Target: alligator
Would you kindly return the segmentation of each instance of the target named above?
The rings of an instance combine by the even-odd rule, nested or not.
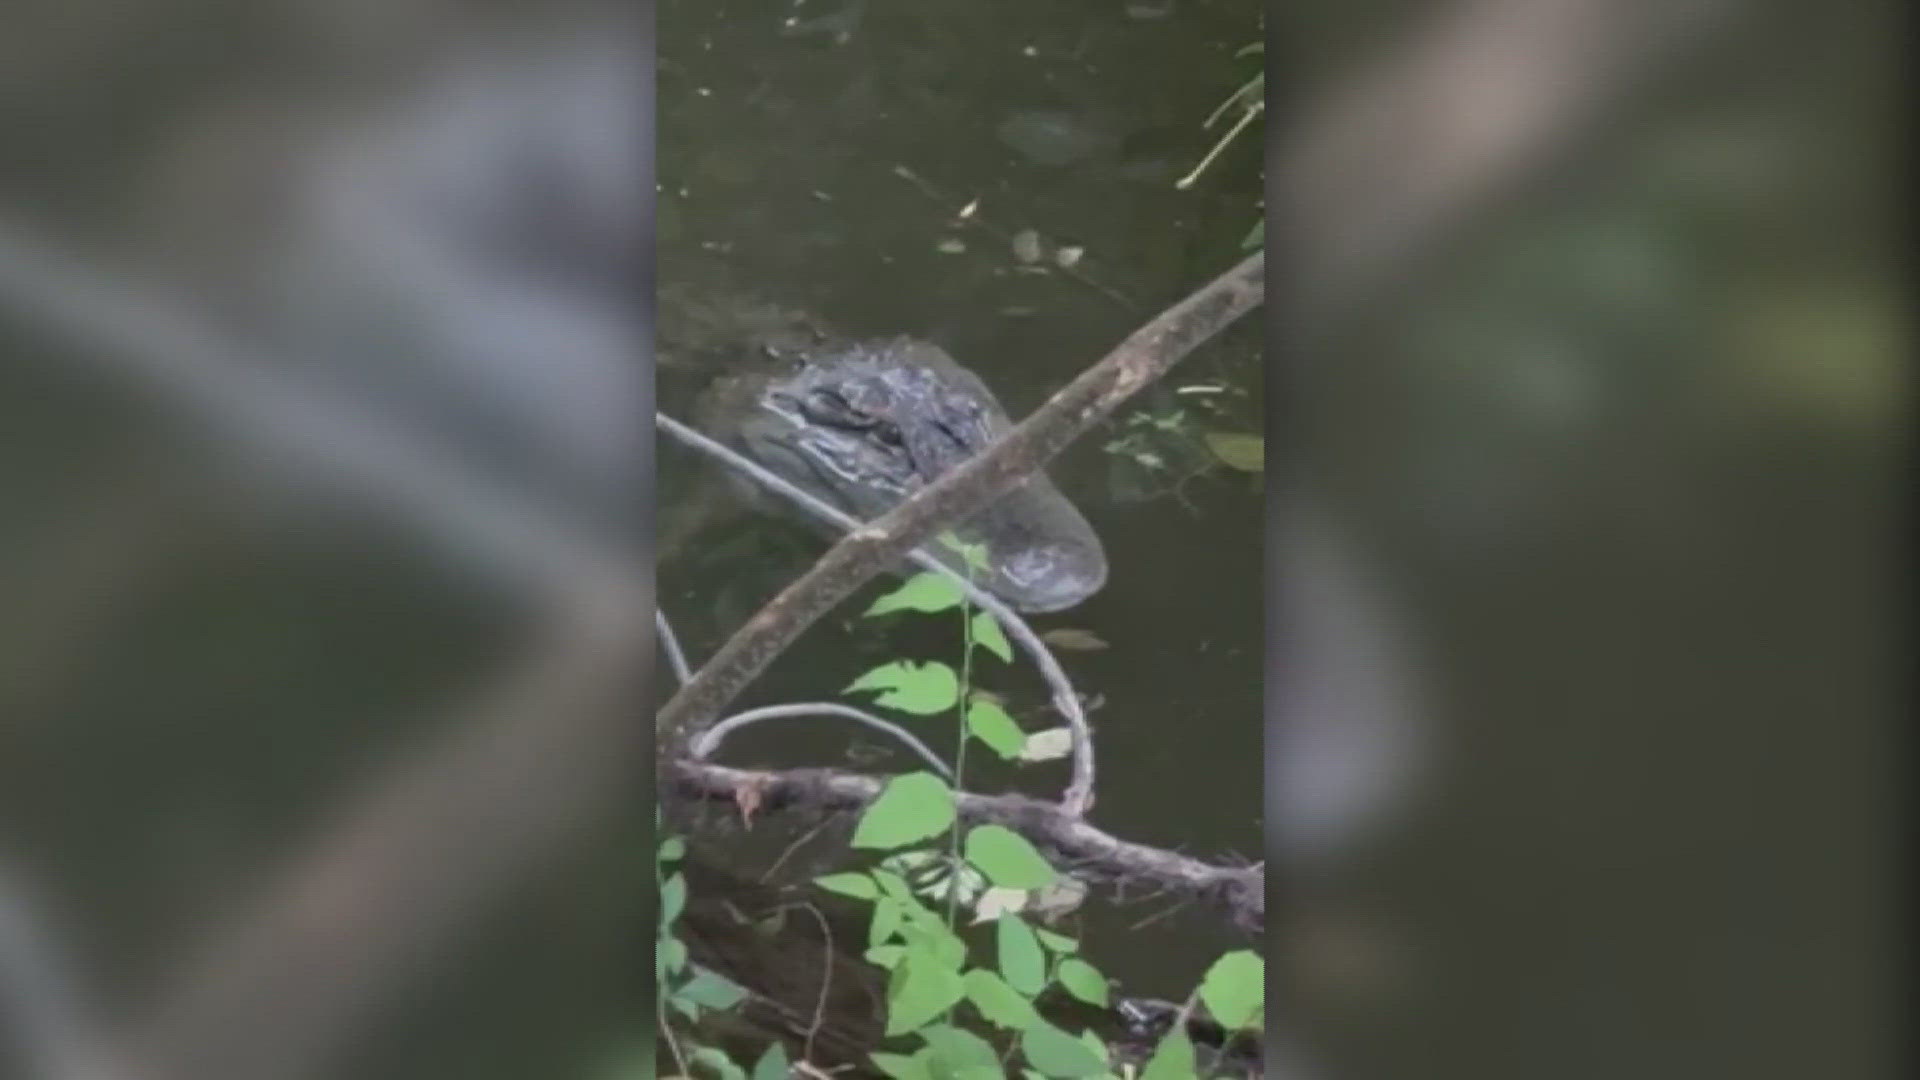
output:
[[[905,337],[859,340],[828,331],[818,320],[764,305],[707,302],[691,306],[707,315],[732,307],[748,330],[733,340],[723,372],[695,402],[694,423],[704,432],[859,521],[872,520],[978,453],[1013,425],[986,383],[932,342]],[[952,531],[960,542],[984,548],[986,568],[978,584],[1018,611],[1043,614],[1072,607],[1100,590],[1109,573],[1102,543],[1084,516],[1045,474],[1036,474]],[[688,325],[662,304],[663,363],[684,363],[689,335],[674,332]],[[968,572],[962,554],[937,543],[926,551],[958,572]],[[748,491],[751,503],[768,505],[764,492]],[[808,514],[815,527],[830,527]]]

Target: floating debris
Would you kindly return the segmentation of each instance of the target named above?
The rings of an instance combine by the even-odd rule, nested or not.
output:
[[[998,138],[1029,161],[1044,166],[1064,166],[1087,158],[1105,147],[1109,141],[1087,123],[1070,113],[1054,110],[1038,110],[1016,114],[1000,124],[996,130]]]
[[[1125,6],[1125,13],[1129,18],[1139,21],[1155,21],[1167,18],[1174,12],[1177,0],[1133,0]]]
[[[960,254],[966,252],[966,243],[959,238],[949,237],[941,239],[936,245],[936,250],[944,254]]]
[[[1063,627],[1050,630],[1040,635],[1043,641],[1055,647],[1071,651],[1099,651],[1109,647],[1107,642],[1089,630]]]
[[[957,213],[956,218],[962,221],[970,219],[977,212],[980,202],[978,196],[972,200]]]
[[[1070,269],[1079,263],[1085,253],[1084,247],[1075,245],[1059,247],[1054,254],[1054,262],[1063,269]]]
[[[1020,262],[1030,264],[1039,261],[1043,254],[1041,238],[1035,230],[1026,229],[1015,235],[1012,240],[1012,250],[1015,256]]]

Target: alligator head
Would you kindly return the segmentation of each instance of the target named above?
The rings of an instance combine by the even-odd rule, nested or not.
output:
[[[726,379],[701,418],[708,431],[760,464],[859,520],[872,520],[976,454],[1012,425],[1005,412],[981,380],[934,345],[905,338],[876,343],[837,345],[809,352],[788,372]],[[1032,613],[1062,610],[1080,602],[1104,586],[1108,569],[1101,542],[1081,513],[1044,474],[1036,474],[952,531],[964,543],[985,548],[988,570],[981,585],[1016,609]],[[962,556],[939,545],[929,545],[929,553],[964,572]]]

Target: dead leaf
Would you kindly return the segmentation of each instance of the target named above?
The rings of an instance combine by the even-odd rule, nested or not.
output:
[[[761,805],[766,784],[765,780],[740,783],[734,789],[733,794],[735,803],[741,814],[743,825],[748,828],[752,827],[753,817]]]
[[[1073,734],[1070,728],[1060,727],[1034,733],[1029,735],[1019,755],[1021,761],[1038,762],[1058,759],[1067,756],[1073,748]]]
[[[996,887],[990,887],[981,894],[974,906],[975,916],[973,920],[975,924],[995,921],[1003,913],[1017,913],[1026,908],[1030,894],[1025,890]]]
[[[1086,899],[1089,890],[1085,883],[1069,876],[1061,875],[1051,884],[1039,890],[1033,899],[1031,906],[1033,913],[1045,921],[1052,922],[1078,909]]]

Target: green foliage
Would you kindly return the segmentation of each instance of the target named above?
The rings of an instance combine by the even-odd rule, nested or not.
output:
[[[971,617],[971,634],[976,643],[1005,662],[1012,662],[1012,650],[997,620],[989,612],[977,611]]]
[[[958,586],[946,575],[929,571],[917,574],[893,592],[881,597],[864,613],[869,617],[903,611],[930,613],[949,610],[959,605],[963,598]]]
[[[1061,961],[1057,969],[1057,978],[1064,989],[1078,999],[1096,1006],[1105,1007],[1109,1002],[1109,986],[1104,976],[1090,964],[1078,958],[1069,958]]]
[[[720,975],[690,963],[685,943],[672,932],[688,901],[685,877],[671,868],[685,857],[686,847],[683,838],[668,836],[658,846],[655,862],[660,911],[655,953],[660,1005],[657,1019],[684,1071],[696,1071],[724,1080],[750,1080],[747,1072],[720,1051],[674,1035],[668,1019],[669,1013],[675,1013],[695,1022],[706,1012],[732,1010],[746,998],[747,991]],[[766,1057],[756,1068],[751,1080],[786,1075],[784,1049],[773,1048],[767,1054],[779,1050],[779,1072],[773,1073]]]
[[[970,830],[966,840],[966,857],[969,863],[980,869],[993,884],[1005,888],[1027,890],[1039,889],[1051,883],[1057,875],[1053,868],[1024,837],[1002,826],[986,825]]]
[[[968,733],[1006,760],[1017,760],[1026,745],[1027,737],[1010,715],[995,702],[976,697],[968,706],[966,720]]]
[[[1198,1074],[1194,1047],[1183,1026],[1177,1025],[1162,1041],[1148,1062],[1141,1074],[1140,1080],[1190,1080]]]
[[[1249,950],[1241,950],[1221,956],[1206,974],[1199,991],[1201,999],[1218,1022],[1229,1029],[1248,1027],[1262,1010],[1264,1002],[1265,970],[1263,957]]]
[[[1093,1033],[1070,1034],[1043,1018],[1037,1000],[1056,992],[1102,1008],[1110,1002],[1110,984],[1071,937],[1032,923],[1020,912],[1042,911],[1079,883],[1061,875],[1023,835],[1000,824],[960,826],[954,787],[933,772],[919,771],[891,777],[857,821],[851,847],[882,856],[866,869],[830,873],[814,880],[820,889],[870,906],[865,959],[886,972],[886,1047],[869,1054],[873,1067],[898,1080],[999,1080],[1016,1060],[1021,1075],[1036,1080],[1114,1079],[1111,1050]],[[1030,737],[996,699],[972,686],[977,651],[1011,661],[1012,651],[998,623],[941,574],[919,574],[873,603],[865,615],[959,613],[963,646],[959,669],[938,661],[893,659],[854,679],[846,693],[872,695],[878,705],[916,716],[954,715],[958,778],[964,777],[966,746],[979,741],[1003,760],[1020,763],[1054,755],[1031,753],[1035,738],[1053,739],[1054,731]],[[749,1071],[713,1047],[701,1046],[667,1027],[669,1013],[692,1019],[739,1006],[747,991],[693,963],[672,928],[688,903],[686,880],[674,867],[687,851],[683,840],[669,836],[660,843],[657,861],[661,915],[656,961],[662,995],[660,1022],[682,1071],[723,1080],[778,1080],[792,1072],[784,1046],[769,1045]],[[1238,1028],[1259,1015],[1261,967],[1253,953],[1235,953],[1214,964],[1196,995],[1224,1023]],[[1145,1077],[1149,1080],[1200,1080],[1185,1031],[1176,1029],[1157,1049]],[[976,964],[958,917],[963,907],[991,926],[990,964]],[[973,573],[985,568],[985,552],[943,537]],[[989,1037],[1010,1042],[1004,1053]]]
[[[940,777],[928,772],[918,772],[893,778],[861,816],[852,841],[854,848],[889,850],[906,846],[942,833],[952,825],[955,815],[952,791]]]
[[[941,662],[892,661],[869,671],[847,686],[847,691],[878,691],[877,705],[916,715],[935,715],[953,708],[960,696],[958,679],[952,668]]]
[[[1030,1065],[1046,1077],[1060,1078],[1098,1077],[1108,1074],[1109,1064],[1105,1055],[1082,1041],[1043,1021],[1029,1027],[1021,1036],[1021,1051]]]

